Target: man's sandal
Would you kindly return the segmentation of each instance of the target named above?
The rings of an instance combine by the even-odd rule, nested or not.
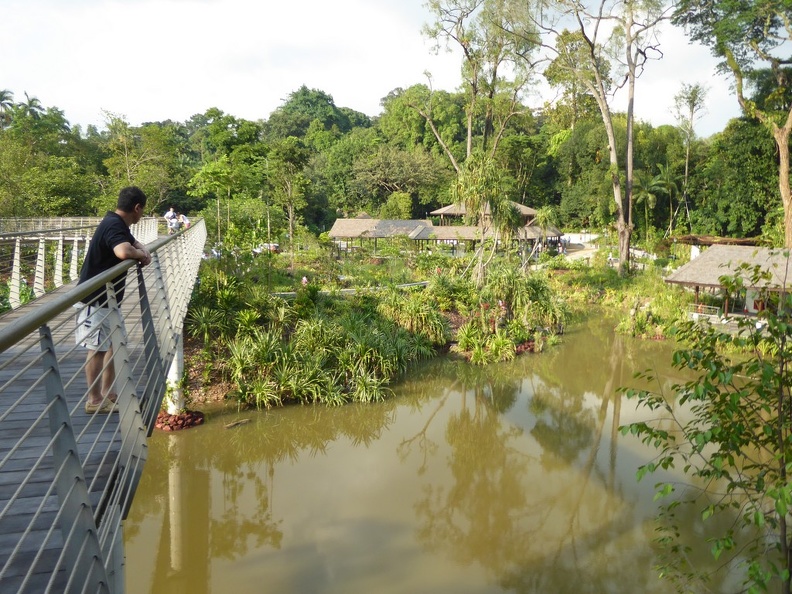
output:
[[[107,414],[115,412],[118,412],[118,407],[116,402],[105,397],[100,403],[92,403],[86,400],[85,407],[85,412],[88,414]]]

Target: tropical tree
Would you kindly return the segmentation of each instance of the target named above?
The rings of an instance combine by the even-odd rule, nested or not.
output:
[[[417,147],[411,150],[405,150],[390,144],[382,144],[377,147],[375,152],[359,155],[353,165],[352,177],[349,181],[351,190],[358,195],[370,197],[372,209],[379,207],[395,192],[406,194],[415,199],[409,211],[419,203],[428,204],[437,194],[441,185],[448,187],[449,176],[445,165],[421,147]]]
[[[655,179],[645,172],[641,170],[635,170],[634,197],[634,201],[636,205],[643,204],[644,208],[644,225],[645,239],[649,240],[652,230],[649,213],[654,210],[657,201],[656,192],[660,190],[659,186],[655,183]]]
[[[674,198],[679,192],[678,183],[680,179],[679,176],[675,175],[672,169],[668,164],[664,165],[661,163],[657,165],[659,172],[652,180],[652,184],[658,192],[659,191],[668,196],[669,202],[669,224],[666,236],[670,237],[673,232],[673,223],[676,213],[674,202]]]
[[[452,195],[456,203],[464,206],[467,217],[477,224],[480,243],[477,251],[476,264],[473,271],[473,280],[478,287],[483,286],[485,279],[484,241],[490,230],[495,229],[493,253],[502,233],[512,231],[519,222],[515,207],[507,198],[503,186],[503,175],[492,158],[475,153],[472,157],[466,160],[463,168],[452,188]]]
[[[9,125],[12,117],[14,104],[13,97],[13,93],[9,90],[3,88],[0,92],[0,129],[4,128]]]
[[[791,69],[790,46],[792,42],[792,18],[787,0],[770,0],[759,2],[739,2],[732,0],[681,0],[676,7],[673,21],[690,31],[693,39],[710,47],[714,55],[722,60],[719,66],[721,71],[729,73],[733,79],[737,100],[746,115],[761,122],[772,135],[778,150],[778,185],[784,212],[784,246],[792,249],[792,189],[790,185],[790,159],[789,140],[792,133],[792,94],[790,90]],[[748,89],[761,79],[763,92],[752,98],[748,93]],[[762,77],[763,72],[770,75]]]
[[[288,137],[272,146],[269,156],[269,175],[273,188],[273,197],[276,203],[282,207],[288,221],[291,267],[294,268],[295,252],[295,237],[296,227],[302,210],[306,205],[306,192],[310,183],[304,171],[309,158],[309,152],[299,139],[292,137]]]
[[[271,114],[265,125],[264,130],[267,139],[273,141],[290,137],[304,138],[308,133],[313,122],[318,121],[320,129],[327,131],[334,130],[339,133],[345,133],[350,131],[354,125],[367,127],[371,124],[368,117],[354,110],[337,108],[331,95],[316,89],[310,89],[304,85],[297,90],[291,93],[286,101]]]
[[[610,3],[603,1],[590,10],[589,3],[579,0],[563,0],[551,2],[539,0],[537,26],[555,42],[542,45],[554,58],[551,63],[558,71],[565,70],[571,77],[575,77],[597,102],[607,134],[611,182],[617,220],[619,252],[619,273],[624,274],[629,270],[630,244],[633,227],[632,217],[634,154],[634,98],[637,79],[649,60],[660,55],[656,35],[656,26],[667,17],[668,8],[656,0],[632,0]],[[622,166],[618,157],[614,119],[610,108],[612,79],[618,74],[623,74],[627,92],[626,132],[625,155]],[[574,31],[558,27],[570,20],[578,24]],[[622,170],[625,184],[622,190]]]
[[[690,172],[691,147],[695,136],[695,121],[703,115],[707,92],[707,88],[700,83],[690,84],[683,83],[681,89],[674,97],[674,112],[678,123],[684,135],[685,143],[685,167],[682,188],[682,199],[689,218],[688,191]]]
[[[188,184],[188,193],[193,196],[205,197],[212,194],[215,198],[216,204],[216,231],[218,244],[222,242],[221,223],[222,219],[221,210],[221,200],[224,196],[230,202],[233,187],[232,170],[227,156],[223,155],[220,159],[206,163],[190,180]]]
[[[559,224],[556,211],[552,206],[543,206],[535,210],[536,214],[533,220],[533,224],[539,227],[542,232],[542,244],[546,246],[547,240],[547,231],[550,226]]]
[[[770,215],[781,209],[777,199],[777,187],[775,175],[777,148],[761,123],[754,119],[734,118],[723,131],[715,135],[708,143],[708,158],[703,161],[691,177],[691,195],[694,208],[691,213],[694,232],[739,237],[755,237],[763,234],[763,228],[768,222]]]
[[[424,27],[424,33],[436,42],[436,50],[443,44],[454,43],[462,49],[463,61],[461,70],[465,95],[466,137],[466,158],[470,158],[474,150],[474,130],[481,129],[481,143],[479,149],[493,155],[509,121],[524,110],[518,101],[530,78],[531,70],[528,58],[539,43],[530,17],[528,3],[512,0],[429,0],[427,5],[434,18],[434,22]],[[441,137],[434,124],[431,102],[423,105],[413,104],[414,108],[426,119],[439,141],[443,145],[454,169],[459,173],[460,165]]]
[[[24,92],[25,97],[25,101],[17,103],[16,107],[22,117],[28,117],[34,120],[39,119],[46,111],[40,100],[36,96],[30,97],[27,92]]]

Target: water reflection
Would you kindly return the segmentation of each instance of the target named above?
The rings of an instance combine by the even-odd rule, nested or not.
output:
[[[655,578],[652,547],[653,481],[635,484],[635,468],[654,454],[634,439],[618,436],[618,425],[637,419],[634,404],[617,394],[617,387],[634,383],[632,372],[670,361],[670,346],[614,336],[608,321],[592,320],[567,335],[565,344],[540,355],[482,369],[450,361],[429,363],[396,388],[397,398],[378,406],[350,406],[339,409],[299,407],[265,413],[214,413],[203,427],[176,435],[158,434],[151,440],[149,460],[126,527],[128,587],[130,592],[383,592],[666,592],[670,587]],[[222,426],[241,416],[252,422],[227,430]],[[694,516],[688,523],[692,533],[705,530]],[[662,382],[679,381],[658,367]]]

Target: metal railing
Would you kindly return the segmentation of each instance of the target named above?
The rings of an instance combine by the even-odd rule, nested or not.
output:
[[[22,232],[50,230],[54,228],[63,229],[77,227],[96,227],[101,220],[101,217],[41,217],[39,218],[6,218],[0,219],[0,233],[18,233]]]
[[[166,375],[180,345],[183,324],[207,234],[202,220],[186,231],[148,243],[154,261],[144,268],[129,260],[83,284],[63,289],[0,317],[0,592],[122,592],[124,588],[122,521],[129,509],[146,458],[147,444],[166,390]],[[85,407],[90,389],[86,377],[87,350],[75,344],[74,331],[80,300],[102,285],[107,287],[111,333],[105,340],[112,349],[112,365],[116,378],[110,390],[118,395],[118,414],[88,414]],[[120,274],[127,275],[124,299],[118,305],[112,281]],[[102,372],[109,373],[110,363],[106,362]]]
[[[12,220],[4,219],[0,221],[0,229],[9,229],[13,227],[24,229],[35,226],[36,230],[18,230],[0,233],[0,281],[7,283],[7,306],[14,310],[32,298],[36,298],[69,282],[77,280],[81,260],[100,219],[37,219],[12,225]],[[145,245],[157,239],[158,223],[157,218],[146,218],[131,227],[133,235]]]
[[[701,318],[718,319],[722,316],[722,308],[714,306],[706,305],[699,303],[688,304],[688,309],[689,319],[698,320]]]

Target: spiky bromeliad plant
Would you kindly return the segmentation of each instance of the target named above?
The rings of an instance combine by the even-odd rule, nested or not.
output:
[[[754,319],[744,319],[737,334],[726,333],[715,326],[703,327],[691,321],[681,325],[675,335],[687,345],[673,355],[674,368],[693,370],[695,379],[674,387],[678,399],[650,391],[624,390],[655,414],[655,421],[639,422],[622,427],[622,432],[637,435],[660,451],[658,457],[639,468],[638,478],[659,469],[678,468],[706,487],[708,498],[699,497],[695,487],[685,491],[694,497],[684,497],[676,484],[667,482],[658,484],[658,497],[662,498],[658,543],[664,545],[659,567],[662,574],[675,579],[678,591],[689,591],[692,580],[705,579],[689,562],[690,546],[679,541],[678,514],[684,505],[696,505],[703,521],[715,515],[734,519],[725,523],[726,529],[713,528],[715,534],[707,543],[714,557],[725,564],[736,564],[748,592],[777,591],[790,594],[792,563],[792,536],[789,525],[792,509],[792,373],[789,368],[792,363],[792,297],[785,292],[764,292],[760,297],[768,306]],[[751,286],[761,286],[769,274],[744,265],[738,272],[751,279]],[[741,289],[739,278],[720,279],[730,292]],[[727,353],[742,352],[732,360]]]

